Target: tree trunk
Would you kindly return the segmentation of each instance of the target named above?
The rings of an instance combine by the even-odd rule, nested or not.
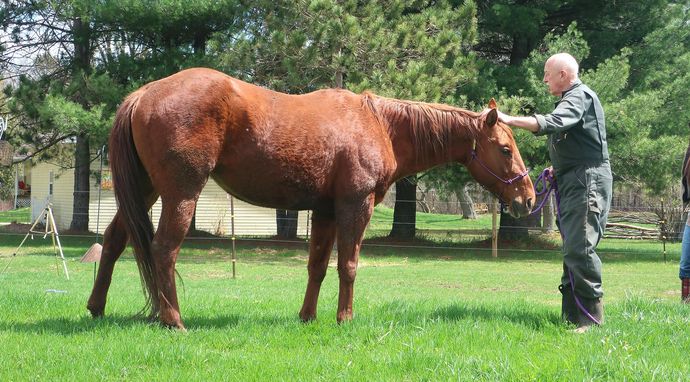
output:
[[[77,231],[88,231],[90,190],[90,148],[88,131],[80,131],[76,137],[75,163],[74,180],[73,212],[70,230]],[[72,30],[74,38],[74,43],[73,76],[79,75],[90,72],[91,47],[90,42],[91,32],[89,24],[83,22],[81,18],[76,18],[72,26]],[[81,104],[84,109],[88,109],[88,105],[84,97],[77,93],[75,96],[77,102]]]
[[[396,182],[396,199],[394,208],[393,225],[389,237],[399,239],[414,239],[416,232],[416,176],[413,175],[402,179]]]
[[[194,37],[193,46],[193,51],[195,56],[200,57],[204,57],[206,49],[208,38],[210,33],[204,30],[201,30],[196,33]]]
[[[88,231],[89,215],[90,185],[90,153],[88,136],[85,134],[78,134],[77,139],[75,157],[74,186],[73,203],[73,212],[72,219],[69,230],[83,232]]]
[[[340,69],[339,68],[336,72],[335,77],[335,87],[341,89],[339,88],[343,88],[343,79],[344,81],[343,71]]]
[[[513,35],[513,44],[510,55],[510,65],[516,67],[520,65],[529,55],[535,47],[535,42],[531,39],[526,36],[522,35]]]
[[[426,213],[430,213],[432,212],[431,208],[426,200],[427,195],[426,191],[421,191],[420,189],[420,197],[417,201],[418,208],[423,212]]]
[[[528,227],[539,227],[540,225],[541,214],[537,213],[523,218],[516,219],[507,213],[501,211],[500,219],[499,238],[501,241],[508,240],[523,240],[528,238]]]
[[[73,65],[76,72],[81,71],[88,73],[90,72],[90,62],[92,54],[92,51],[90,43],[91,31],[90,27],[88,23],[84,23],[80,17],[79,17],[74,20],[72,27],[72,31],[74,40],[74,57]]]
[[[474,208],[474,203],[468,190],[469,184],[463,184],[462,191],[458,194],[463,219],[476,219],[476,212]]]
[[[297,238],[298,215],[298,211],[286,210],[276,210],[276,215],[277,237],[284,239],[293,239]]]

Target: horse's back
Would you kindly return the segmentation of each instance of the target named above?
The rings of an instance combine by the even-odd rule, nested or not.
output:
[[[242,81],[215,70],[206,68],[191,68],[150,83],[141,88],[137,107],[140,111],[138,116],[140,129],[156,128],[156,139],[182,134],[187,137],[200,132],[208,132],[202,128],[216,127],[232,134],[245,134],[257,129],[257,134],[280,133],[277,129],[283,129],[292,134],[310,134],[329,133],[329,129],[344,130],[338,123],[341,119],[350,122],[348,127],[359,128],[357,124],[362,122],[361,97],[349,91],[340,89],[325,89],[302,95],[293,95],[277,92]]]

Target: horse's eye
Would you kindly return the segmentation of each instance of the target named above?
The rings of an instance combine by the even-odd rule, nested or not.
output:
[[[502,147],[501,150],[502,154],[509,157],[511,156],[511,152],[510,148],[506,147]]]

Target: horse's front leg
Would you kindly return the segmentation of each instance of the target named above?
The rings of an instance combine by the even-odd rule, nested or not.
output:
[[[373,193],[363,200],[337,203],[336,210],[338,253],[339,293],[337,319],[338,323],[353,319],[353,309],[354,287],[360,249],[365,229],[370,220],[373,211],[374,201]]]
[[[117,212],[113,220],[104,232],[104,242],[98,268],[97,276],[94,282],[93,288],[87,304],[87,308],[91,313],[93,317],[101,317],[104,313],[108,291],[111,283],[115,263],[123,252],[127,244],[128,236],[120,212]]]
[[[300,318],[304,321],[309,321],[316,318],[316,312],[319,294],[322,282],[326,274],[329,261],[335,238],[336,227],[334,218],[332,212],[325,214],[315,210],[312,216],[312,222],[309,259],[308,264],[308,283],[302,308],[299,314]]]

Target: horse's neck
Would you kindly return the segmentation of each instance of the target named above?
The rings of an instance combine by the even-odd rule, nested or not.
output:
[[[376,106],[388,129],[397,163],[396,178],[407,176],[446,163],[456,160],[460,160],[458,153],[465,153],[469,159],[473,138],[474,121],[472,116],[461,111],[450,107],[439,108],[443,105],[436,105],[380,98]]]

